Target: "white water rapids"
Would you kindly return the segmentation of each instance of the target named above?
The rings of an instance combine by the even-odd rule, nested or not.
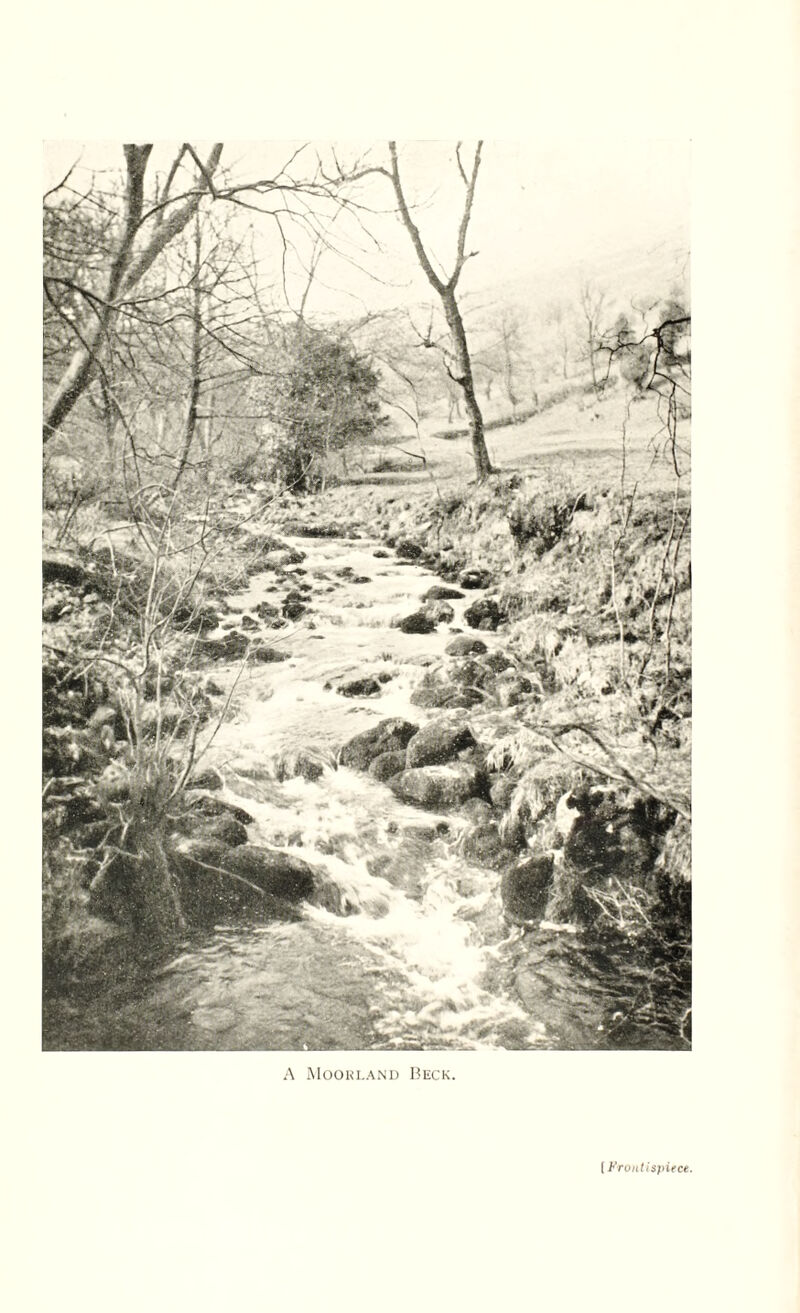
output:
[[[211,677],[226,691],[233,689],[230,717],[219,727],[201,765],[217,767],[226,781],[223,796],[254,815],[249,842],[286,847],[322,871],[337,893],[338,913],[304,904],[300,920],[255,926],[223,925],[189,940],[172,961],[102,996],[61,1009],[56,1047],[151,1049],[372,1050],[587,1048],[606,1046],[617,1018],[647,980],[643,965],[621,952],[613,959],[591,952],[574,937],[546,929],[524,936],[504,922],[496,872],[465,862],[456,842],[467,821],[406,806],[373,777],[336,766],[336,752],[350,737],[388,717],[400,716],[420,725],[440,713],[423,711],[408,701],[425,665],[440,658],[476,591],[453,603],[455,618],[429,635],[406,635],[390,622],[418,608],[422,594],[437,580],[428,571],[388,556],[367,540],[305,538],[288,540],[305,558],[280,585],[273,571],[254,577],[248,590],[230,600],[236,612],[252,614],[262,601],[279,603],[290,587],[302,590],[309,609],[285,628],[250,633],[289,654],[283,663],[214,666]],[[275,780],[275,764],[282,754],[301,749],[325,763],[320,778]],[[350,698],[336,691],[343,680],[387,676],[379,696]],[[625,1047],[673,1047],[653,1027],[626,1037]],[[490,648],[500,640],[492,633],[480,635]]]

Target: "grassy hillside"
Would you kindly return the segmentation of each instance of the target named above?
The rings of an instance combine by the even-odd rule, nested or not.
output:
[[[623,444],[625,449],[625,477],[631,487],[636,482],[653,490],[668,490],[676,475],[667,451],[668,441],[664,426],[664,403],[653,396],[631,403],[627,390],[617,386],[598,398],[578,392],[518,424],[506,423],[487,432],[487,444],[493,464],[502,472],[530,472],[547,470],[552,474],[574,473],[580,482],[581,474],[593,484],[619,484],[623,471]],[[442,411],[426,418],[420,426],[421,442],[407,432],[379,449],[364,452],[353,465],[353,477],[388,482],[393,470],[380,475],[372,472],[393,456],[400,469],[393,471],[411,486],[439,483],[469,482],[474,473],[469,440],[455,424],[447,432],[446,415]],[[678,430],[682,467],[688,475],[690,434],[688,420],[682,420]],[[502,400],[483,408],[488,423],[508,416],[508,404]],[[402,448],[425,456],[427,467],[418,470],[419,460],[403,460]]]

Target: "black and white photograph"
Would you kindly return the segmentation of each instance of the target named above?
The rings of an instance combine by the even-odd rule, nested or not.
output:
[[[217,1313],[219,1309],[317,1313],[483,1313],[489,1309],[616,1313],[792,1313],[797,1304],[797,501],[798,26],[791,0],[676,0],[670,8],[589,3],[341,5],[101,6],[17,6],[6,32],[3,265],[5,662],[4,989],[5,1306],[28,1313]]]
[[[358,1073],[383,1080],[397,1051],[691,1049],[691,400],[690,142],[609,140],[46,141],[43,217],[43,1048],[50,1050],[273,1050],[327,1055],[318,1071],[339,1078],[334,1051],[366,1052]]]

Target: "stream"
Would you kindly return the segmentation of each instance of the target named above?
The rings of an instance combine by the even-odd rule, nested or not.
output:
[[[245,621],[252,636],[288,653],[285,662],[263,665],[215,664],[211,678],[226,691],[234,685],[230,716],[219,728],[201,766],[218,768],[226,782],[222,796],[254,816],[249,842],[286,848],[322,870],[338,892],[338,913],[303,903],[299,919],[258,925],[224,924],[188,937],[169,962],[153,962],[89,997],[58,1000],[47,1011],[45,1047],[65,1049],[162,1050],[435,1050],[684,1049],[675,1021],[688,1006],[688,984],[679,971],[640,944],[591,937],[572,927],[511,928],[503,917],[497,873],[466,862],[456,842],[468,822],[455,814],[432,814],[399,801],[384,783],[334,764],[341,744],[387,717],[402,717],[421,725],[442,713],[413,707],[409,699],[425,665],[441,659],[466,606],[484,594],[477,590],[454,602],[455,618],[429,635],[404,634],[390,622],[418,608],[422,594],[438,580],[430,571],[398,559],[367,539],[286,538],[299,559],[281,584],[273,571],[253,576],[248,591],[235,594],[223,624]],[[288,588],[297,588],[310,605],[284,629],[257,629],[256,608],[263,602],[279,605]],[[323,767],[318,778],[275,779],[275,760],[302,748]],[[337,687],[367,674],[382,681],[380,695],[345,697]],[[490,651],[503,636],[481,633]]]

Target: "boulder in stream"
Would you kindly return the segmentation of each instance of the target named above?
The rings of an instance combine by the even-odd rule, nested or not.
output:
[[[445,651],[447,655],[456,656],[479,655],[487,652],[487,646],[483,640],[467,635],[456,635],[446,646]]]
[[[481,692],[475,687],[462,686],[441,679],[438,672],[428,671],[412,693],[410,700],[413,705],[428,709],[452,709],[473,707],[483,700]]]
[[[463,749],[472,746],[476,743],[474,737],[468,726],[449,720],[437,720],[419,730],[409,742],[406,752],[406,760],[408,768],[448,763]]]
[[[367,771],[374,759],[384,753],[404,750],[419,727],[400,718],[389,718],[355,736],[344,745],[339,754],[339,761],[342,766],[357,770]]]
[[[271,558],[275,565],[283,568],[300,565],[305,559],[305,553],[294,548],[285,546]]]
[[[433,585],[424,593],[422,598],[423,602],[436,601],[445,601],[461,599],[465,594],[461,591],[450,586],[440,585]]]
[[[295,855],[276,849],[271,849],[254,845],[244,845],[226,854],[224,864],[226,869],[251,881],[265,892],[279,898],[296,901],[312,897],[316,887],[315,872],[309,864]]]
[[[518,784],[518,776],[507,774],[499,774],[493,779],[490,790],[490,797],[492,805],[498,812],[504,812],[509,808]]]
[[[426,708],[454,709],[471,707],[483,701],[483,693],[491,690],[494,680],[493,674],[475,659],[467,659],[457,662],[447,662],[426,671],[409,700],[415,705]]]
[[[493,576],[488,570],[479,568],[472,568],[463,572],[460,577],[459,582],[461,588],[470,590],[487,588],[491,586],[493,582]]]
[[[425,610],[419,610],[394,623],[394,627],[407,634],[428,634],[434,632],[436,628],[436,623]]]
[[[231,848],[217,839],[185,839],[175,846],[170,855],[172,867],[177,876],[182,910],[189,923],[206,923],[222,914],[233,912],[247,912],[260,917],[285,919],[294,915],[294,904],[311,897],[318,886],[314,869],[301,859],[283,851],[248,845]]]
[[[460,848],[463,858],[472,864],[497,870],[503,869],[513,859],[513,855],[503,843],[496,823],[488,820],[474,825],[462,837]]]
[[[283,533],[289,536],[303,538],[334,538],[346,536],[344,527],[334,523],[315,523],[307,522],[299,520],[286,520],[282,526]]]
[[[484,663],[481,659],[469,658],[463,660],[445,664],[439,668],[439,675],[442,680],[457,684],[463,687],[470,687],[488,691],[492,689],[494,684],[494,674]]]
[[[266,600],[262,600],[254,609],[256,614],[262,622],[270,627],[275,628],[282,627],[284,620],[278,607]]]
[[[406,769],[406,751],[399,750],[382,753],[371,762],[369,769],[370,774],[382,782],[386,782]]]
[[[189,788],[198,790],[213,791],[220,791],[224,786],[224,780],[219,771],[213,768],[206,768],[206,769],[192,773],[189,779],[188,784]]]
[[[217,611],[209,605],[197,604],[192,608],[191,613],[186,616],[183,622],[187,630],[200,634],[210,633],[220,625],[220,617]]]
[[[339,685],[337,691],[342,695],[348,697],[370,697],[379,695],[381,691],[381,684],[375,677],[365,677],[351,680]]]
[[[247,635],[237,630],[229,632],[219,637],[202,640],[198,645],[199,652],[206,658],[211,659],[231,661],[240,659],[248,653],[250,642]]]
[[[211,796],[205,793],[194,795],[190,792],[187,796],[185,813],[190,816],[201,817],[216,817],[224,815],[231,816],[244,825],[254,824],[254,817],[244,809],[219,797]]]
[[[446,601],[428,601],[423,608],[425,614],[436,624],[452,622],[454,616],[454,611],[452,606]]]
[[[483,598],[478,600],[464,611],[464,620],[473,628],[492,631],[496,630],[502,619],[502,614],[496,601],[491,598]]]
[[[196,839],[209,840],[217,840],[230,847],[235,847],[248,842],[247,826],[229,813],[222,813],[218,816],[184,815],[175,824],[173,833]]]
[[[483,773],[475,766],[467,763],[458,762],[446,765],[434,765],[407,769],[389,781],[389,788],[404,801],[432,810],[456,806],[471,797],[480,796],[485,790],[486,781]]]
[[[300,776],[307,781],[312,782],[320,778],[324,771],[326,763],[321,759],[308,750],[302,748],[288,750],[282,753],[274,760],[272,768],[275,779],[280,782]]]
[[[422,554],[422,547],[411,539],[399,538],[394,545],[396,554],[401,557],[408,560],[417,560]]]
[[[250,655],[255,662],[262,664],[281,662],[288,658],[289,653],[271,646],[260,644],[251,648]]]
[[[247,525],[244,530],[246,546],[250,549],[264,554],[284,549],[286,545],[283,540],[270,533]]]
[[[485,797],[472,797],[458,808],[458,815],[470,821],[476,825],[484,825],[493,823],[494,815],[492,807]]]
[[[501,882],[501,896],[506,919],[515,924],[540,920],[544,917],[553,881],[554,859],[551,853],[526,858],[505,874]]]

